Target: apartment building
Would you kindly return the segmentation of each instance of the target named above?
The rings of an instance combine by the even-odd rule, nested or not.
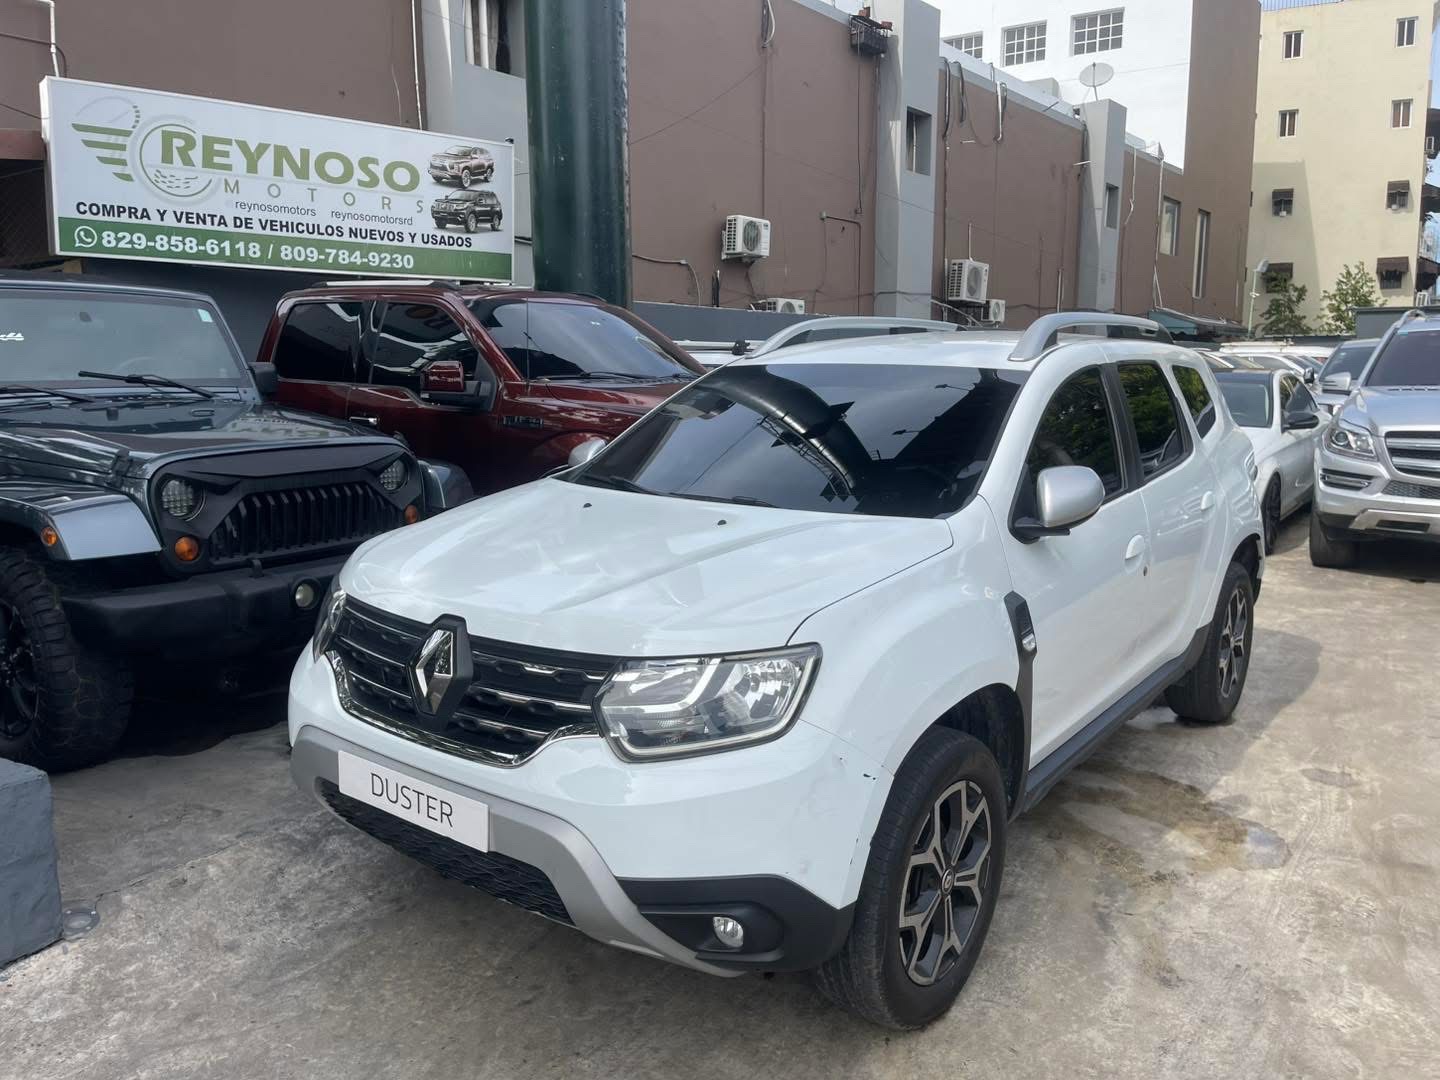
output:
[[[1332,288],[1343,267],[1360,262],[1372,273],[1386,305],[1407,305],[1434,284],[1438,267],[1422,246],[1424,214],[1440,208],[1440,191],[1425,182],[1440,119],[1429,107],[1434,9],[1424,0],[1264,0],[1254,143],[1253,203],[1250,218],[1248,266],[1269,265],[1257,284],[1257,310],[1264,311],[1267,294],[1286,279],[1307,287],[1304,315],[1313,323],[1320,318],[1323,291]]]

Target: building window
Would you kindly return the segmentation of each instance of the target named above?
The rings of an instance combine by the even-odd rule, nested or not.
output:
[[[1208,251],[1210,228],[1210,213],[1202,209],[1197,211],[1195,258],[1192,283],[1192,296],[1197,299],[1201,298],[1205,295],[1208,271]]]
[[[1409,271],[1409,257],[1400,256],[1398,257],[1382,257],[1377,260],[1376,272],[1382,289],[1397,289],[1402,287],[1405,278]]]
[[[1161,218],[1160,241],[1160,250],[1162,254],[1174,256],[1178,251],[1178,244],[1181,204],[1177,201],[1168,197],[1163,199]]]
[[[1390,181],[1387,185],[1386,208],[1390,210],[1402,211],[1410,209],[1410,184],[1408,180]]]
[[[976,32],[956,36],[944,39],[946,44],[977,59],[983,59],[983,32]]]
[[[1296,59],[1302,57],[1303,41],[1303,31],[1284,31],[1283,39],[1284,43],[1283,52],[1284,59]]]
[[[1294,271],[1293,263],[1271,262],[1262,279],[1264,291],[1268,293],[1274,293],[1282,291],[1293,281]]]
[[[1413,99],[1402,99],[1392,101],[1392,128],[1409,128],[1411,124],[1411,116]]]
[[[906,116],[906,167],[909,171],[925,175],[930,175],[931,123],[930,115],[919,110],[907,109]]]
[[[1417,21],[1417,16],[1397,19],[1396,34],[1396,47],[1406,47],[1415,45]]]
[[[1074,17],[1072,24],[1072,55],[1079,55],[1107,51],[1120,48],[1123,42],[1123,8]]]
[[[1294,189],[1275,189],[1272,193],[1272,212],[1275,217],[1289,217],[1294,211]]]
[[[521,74],[521,57],[512,57],[510,23],[515,13],[509,10],[511,0],[466,0],[465,9],[467,50],[469,63],[483,68],[509,74]]]
[[[1010,66],[1044,60],[1046,56],[1046,23],[1041,22],[1005,28],[1003,32],[1003,66]]]
[[[1107,228],[1114,229],[1119,227],[1120,190],[1117,185],[1107,184],[1105,191],[1105,223]]]
[[[1279,111],[1279,134],[1280,138],[1293,137],[1296,133],[1298,114],[1297,109]]]

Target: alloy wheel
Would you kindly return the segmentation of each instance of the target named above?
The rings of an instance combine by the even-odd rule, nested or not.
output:
[[[33,725],[39,706],[39,685],[36,677],[33,648],[26,630],[17,610],[8,603],[0,602],[0,736],[10,739],[22,738]]]
[[[943,791],[917,829],[906,869],[899,911],[899,954],[907,976],[917,985],[930,985],[947,975],[957,962],[981,914],[988,879],[991,844],[991,818],[987,799],[977,784],[964,779]]]
[[[1249,606],[1242,590],[1236,588],[1227,602],[1225,622],[1220,636],[1218,663],[1220,697],[1228,699],[1238,686],[1243,677],[1247,660],[1247,638],[1249,627]]]
[[[470,189],[472,182],[472,175],[469,169],[463,169],[460,178],[462,187],[466,189]]]

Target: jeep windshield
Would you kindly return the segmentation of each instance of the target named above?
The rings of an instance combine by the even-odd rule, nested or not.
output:
[[[524,379],[536,381],[599,380],[662,382],[690,380],[705,371],[658,339],[643,324],[623,312],[577,301],[485,299],[472,301],[470,307],[494,341],[514,363]]]
[[[954,513],[974,496],[1025,373],[949,366],[781,363],[724,367],[683,390],[651,412],[602,453],[565,478],[574,483],[654,494],[818,512],[925,518]]]
[[[1440,388],[1440,329],[1421,330],[1397,333],[1375,359],[1364,381],[1366,386],[1381,388]]]
[[[186,394],[185,390],[165,386],[125,385],[84,375],[85,370],[144,377],[150,382],[175,381],[199,386],[249,388],[251,381],[211,305],[184,299],[113,293],[109,294],[24,288],[0,291],[0,384],[84,386],[88,395],[106,391],[135,395]]]

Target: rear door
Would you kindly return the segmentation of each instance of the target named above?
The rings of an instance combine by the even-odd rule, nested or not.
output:
[[[306,300],[295,304],[288,309],[269,359],[277,368],[280,385],[275,398],[280,403],[339,418],[346,417],[351,389],[356,377],[365,304],[359,301]]]

